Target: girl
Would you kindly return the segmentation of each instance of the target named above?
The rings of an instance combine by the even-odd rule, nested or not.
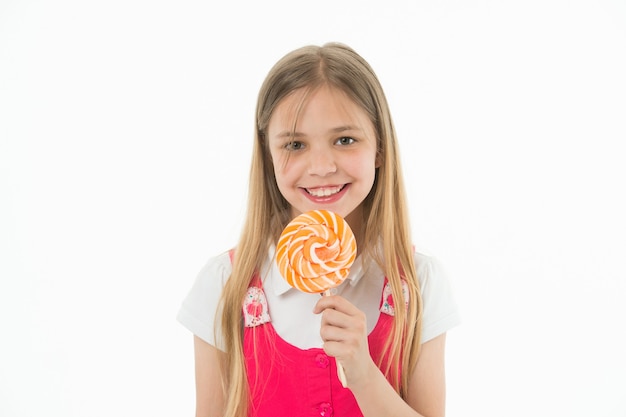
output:
[[[432,258],[413,252],[397,144],[388,105],[376,75],[364,59],[347,46],[334,43],[320,47],[308,46],[291,52],[276,63],[262,85],[258,98],[247,216],[237,248],[212,259],[201,272],[179,311],[178,320],[195,334],[196,417],[223,416],[444,416],[445,408],[444,344],[446,331],[458,323],[458,314],[446,281]],[[329,297],[292,290],[282,279],[275,263],[275,245],[284,227],[298,214],[315,209],[326,209],[345,217],[357,239],[358,255],[347,280]],[[346,388],[337,379],[337,362],[345,369]]]

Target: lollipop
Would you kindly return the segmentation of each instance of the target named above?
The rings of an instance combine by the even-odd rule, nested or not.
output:
[[[284,279],[293,287],[307,293],[322,293],[329,296],[331,289],[341,284],[349,274],[349,269],[356,257],[356,240],[349,226],[341,216],[325,210],[315,210],[301,214],[289,223],[283,231],[279,239],[277,247],[277,264]],[[346,378],[341,364],[337,363],[338,377],[345,388]]]
[[[283,231],[277,244],[277,263],[284,279],[293,287],[308,293],[324,293],[341,284],[348,275],[349,269],[356,257],[356,241],[350,228],[343,218],[336,214],[325,210],[313,210],[300,215],[290,222]]]

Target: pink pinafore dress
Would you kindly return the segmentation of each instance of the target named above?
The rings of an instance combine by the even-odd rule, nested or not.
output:
[[[243,303],[244,331],[244,352],[247,375],[250,391],[249,417],[282,417],[289,416],[306,417],[344,417],[363,416],[353,395],[349,389],[343,387],[338,379],[335,359],[326,355],[321,348],[300,349],[283,340],[276,332],[272,324],[266,299],[260,278],[257,274],[252,280]],[[390,285],[385,277],[380,306],[381,313],[373,330],[368,337],[370,353],[377,364],[383,353],[383,348],[392,328],[394,307]],[[405,303],[407,293],[405,288]]]

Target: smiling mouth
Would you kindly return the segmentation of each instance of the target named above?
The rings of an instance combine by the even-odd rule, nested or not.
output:
[[[340,186],[323,187],[313,188],[310,189],[305,187],[305,191],[309,194],[315,197],[328,197],[338,193],[345,187],[345,184]]]

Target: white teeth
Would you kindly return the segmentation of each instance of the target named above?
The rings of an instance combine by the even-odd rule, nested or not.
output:
[[[312,195],[316,197],[327,197],[337,193],[343,188],[340,186],[336,186],[338,187],[330,187],[311,189],[307,189],[307,192]]]

